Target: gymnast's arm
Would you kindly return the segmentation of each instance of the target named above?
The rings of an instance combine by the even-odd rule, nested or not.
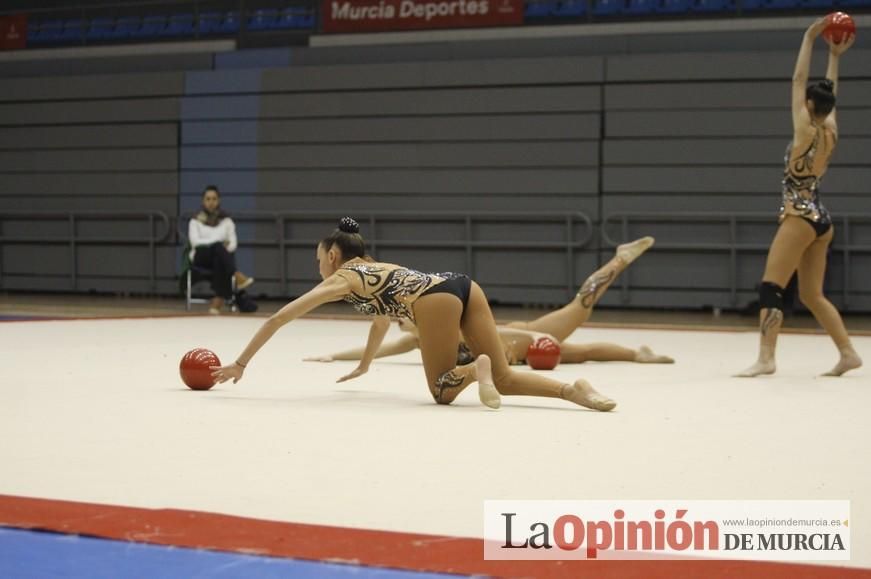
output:
[[[275,333],[282,326],[303,315],[323,304],[339,300],[350,292],[350,286],[348,282],[339,276],[330,276],[310,291],[287,304],[263,323],[249,343],[233,364],[218,368],[212,368],[212,375],[218,383],[222,383],[232,378],[235,384],[239,380],[253,357],[259,350]]]
[[[356,369],[350,373],[338,379],[337,382],[343,382],[358,377],[367,372],[370,365],[382,343],[385,336],[390,326],[390,319],[386,316],[377,316],[373,321],[369,334],[366,345],[359,363]]]
[[[810,127],[811,122],[809,113],[806,104],[806,94],[810,65],[814,42],[828,24],[825,18],[819,18],[812,23],[805,32],[796,62],[792,82],[792,112],[794,133]]]
[[[418,347],[418,341],[415,335],[403,335],[400,339],[391,342],[383,343],[378,349],[374,356],[375,359],[402,354],[413,350]],[[365,351],[365,347],[360,347],[324,356],[320,356],[305,358],[305,361],[329,362],[336,361],[347,361],[362,360]]]
[[[849,38],[838,44],[826,39],[829,46],[829,55],[826,76],[833,84],[833,93],[837,98],[839,81],[839,57],[852,46],[855,40],[855,35],[850,34]],[[827,120],[827,121],[837,136],[836,109],[833,109]]]

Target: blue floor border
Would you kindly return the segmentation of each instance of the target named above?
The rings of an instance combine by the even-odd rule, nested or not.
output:
[[[388,569],[353,565],[299,560],[163,546],[0,527],[0,577],[22,579],[62,578],[67,579],[155,579],[211,579],[215,578],[228,579],[318,578],[323,579],[455,579],[457,575],[452,575]]]

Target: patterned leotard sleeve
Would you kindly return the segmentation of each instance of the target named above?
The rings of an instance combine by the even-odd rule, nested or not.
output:
[[[344,265],[334,273],[350,283],[351,292],[343,299],[352,304],[357,311],[367,315],[385,315],[394,318],[404,318],[414,322],[413,303],[428,289],[443,282],[444,278],[391,264],[372,262],[355,262]]]

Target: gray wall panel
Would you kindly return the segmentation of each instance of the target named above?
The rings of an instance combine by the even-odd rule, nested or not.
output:
[[[81,277],[100,276],[120,278],[147,278],[151,270],[151,263],[150,252],[147,246],[130,246],[104,247],[83,245],[77,249],[77,272]]]
[[[867,164],[863,167],[838,167],[825,175],[824,181],[821,187],[824,193],[852,194],[864,196],[867,196],[869,191],[869,183],[871,183],[871,167]]]
[[[705,109],[756,109],[767,108],[782,109],[789,106],[791,97],[791,84],[782,80],[775,81],[735,82],[703,82],[687,83],[683,82],[648,84],[627,84],[605,85],[604,107],[608,110],[640,110]],[[871,99],[871,81],[843,79],[840,86],[838,106],[842,108],[866,107]]]
[[[46,103],[24,104],[8,104],[0,105],[0,125],[41,125],[87,123],[120,123],[175,120],[179,118],[179,100],[175,98],[156,98],[154,99],[141,99]]]
[[[413,196],[413,207],[414,211],[491,211],[509,208],[513,211],[549,211],[584,212],[594,220],[598,215],[598,197],[591,195],[584,196],[574,195],[550,195],[530,193],[524,195],[486,194],[452,194],[444,193],[437,196]],[[359,193],[361,194],[331,195],[326,200],[338,213],[363,214],[374,211],[395,211],[409,208],[409,196],[398,194],[392,195],[373,193]],[[274,195],[258,197],[257,208],[263,211],[289,212],[298,211],[320,211],[325,209],[325,196],[314,195]],[[193,193],[189,198],[194,199]]]
[[[3,245],[3,275],[37,274],[42,275],[64,275],[70,273],[71,257],[69,246],[61,244],[23,244]]]
[[[660,140],[656,139],[632,140],[608,140],[603,143],[603,164],[610,167],[617,165],[644,166],[675,165],[763,165],[782,166],[782,159],[786,146],[786,141],[781,138],[736,139],[720,138],[722,139],[678,139]]]
[[[788,141],[792,136],[792,127],[789,108],[776,111],[676,111],[611,112],[607,113],[605,123],[607,138],[624,137],[721,137],[778,136]]]
[[[548,84],[581,83],[598,83],[604,80],[604,60],[599,57],[553,57],[544,59],[533,58],[527,59],[462,61],[445,63],[427,63],[422,65],[427,86],[469,86],[529,84],[538,86]]]
[[[265,95],[261,97],[260,117],[264,119],[298,117],[323,117],[460,115],[508,113],[596,111],[601,107],[599,87],[575,86],[559,87],[533,87],[468,88],[437,90],[340,94],[290,95]],[[207,97],[213,99],[235,97]]]
[[[159,211],[171,216],[177,213],[178,197],[175,192],[168,192],[162,195],[146,194],[140,193],[134,196],[101,196],[87,195],[71,196],[66,194],[14,196],[0,195],[0,211],[46,211],[47,203],[53,212],[76,211],[112,211],[116,212],[139,211]]]
[[[839,135],[842,137],[861,137],[859,136],[867,137],[871,136],[871,108],[855,109],[839,110],[837,114],[839,129]]]
[[[261,194],[280,193],[358,193],[368,191],[375,192],[438,195],[448,192],[454,193],[511,194],[586,193],[595,194],[598,187],[598,175],[596,170],[578,169],[520,169],[516,170],[454,169],[445,171],[433,170],[399,170],[300,171],[260,171],[258,177],[258,190]]]
[[[62,58],[60,54],[57,58],[49,60],[6,62],[0,63],[0,77],[15,77],[66,76],[100,74],[122,74],[134,71],[139,73],[167,71],[207,70],[212,68],[213,56],[210,52],[198,54],[147,54],[140,56],[131,56],[96,58]]]
[[[765,212],[771,221],[739,226],[741,241],[766,245],[776,228],[783,150],[791,135],[789,84],[797,46],[794,31],[769,34],[651,35],[431,44],[427,46],[295,50],[292,67],[236,73],[141,74],[151,68],[126,68],[124,77],[99,76],[105,63],[95,59],[90,78],[73,76],[85,65],[80,62],[52,78],[47,75],[16,84],[8,77],[0,83],[0,126],[0,209],[159,209],[169,213],[198,206],[204,182],[217,182],[230,212],[325,210],[365,217],[370,211],[581,211],[598,221],[601,212],[656,211],[672,214],[682,211]],[[628,271],[630,305],[683,307],[706,304],[730,305],[728,253],[665,250],[668,243],[728,241],[726,225],[641,223],[631,225],[629,235],[655,234],[661,247]],[[601,250],[598,223],[592,241],[574,256],[574,272],[566,272],[564,253],[532,250],[476,251],[471,269],[494,300],[563,303],[590,272],[614,251]],[[865,185],[871,178],[867,155],[871,137],[871,53],[853,49],[842,64],[841,143],[823,187],[824,201],[836,216],[870,212]],[[80,254],[78,291],[147,291],[150,256],[141,246],[85,249]],[[512,223],[485,223],[473,227],[477,239],[563,242],[564,225],[543,227]],[[436,268],[466,269],[463,249],[381,249],[379,257]],[[462,237],[462,227],[435,219],[418,224],[382,222],[377,229],[381,238]],[[49,255],[44,276],[19,273],[3,278],[3,287],[65,288],[69,254]],[[245,246],[261,290],[279,293],[277,251]],[[299,248],[286,257],[292,291],[303,291],[317,279],[310,248]],[[740,300],[753,300],[765,255],[763,250],[737,259]],[[158,257],[159,288],[173,292],[179,250],[167,246]],[[80,223],[83,236],[143,233],[143,223]],[[316,221],[309,230],[295,222],[287,231],[295,239],[319,238],[333,225]],[[63,234],[64,224],[41,226],[19,223],[4,230]],[[271,235],[271,226],[239,223],[241,236]],[[871,226],[851,225],[851,240],[871,241]],[[602,302],[620,304],[623,293],[611,290]],[[816,51],[814,75],[826,66],[822,51]],[[839,277],[842,265],[836,253],[829,273]],[[120,254],[127,266],[111,266]],[[861,287],[864,279],[854,271],[854,283]],[[619,226],[609,225],[609,233],[620,236]]]
[[[779,191],[781,176],[774,168],[756,167],[618,167],[605,169],[603,173],[603,187],[606,192],[639,193],[643,192],[666,193],[762,193],[769,191]],[[871,182],[871,168],[849,167],[840,167],[826,175],[823,190],[832,193],[864,195],[868,190],[867,183]]]
[[[781,109],[789,106],[790,90],[789,84],[779,80],[767,82],[705,82],[687,83],[683,82],[648,84],[614,84],[605,86],[604,106],[605,110],[663,110],[686,109],[749,109],[772,108]]]
[[[768,165],[781,167],[788,140],[781,138],[767,138],[745,139],[736,138],[700,139],[670,139],[666,141],[649,139],[637,140],[608,140],[603,143],[603,163],[608,166],[623,165]],[[833,168],[846,165],[861,165],[867,163],[868,153],[871,149],[871,139],[845,137],[840,139],[832,163]]]
[[[603,171],[603,188],[606,193],[639,193],[643,192],[668,193],[759,193],[779,190],[781,176],[775,168],[761,167],[622,167],[610,168],[606,167]]]
[[[596,82],[601,81],[603,70],[602,61],[599,57],[587,58],[564,58],[408,63],[321,66],[266,70],[261,83],[265,92],[297,92],[301,91],[352,90],[385,88],[433,87],[467,85],[477,86],[494,85]]]
[[[866,138],[845,136],[842,132],[835,152],[830,163],[830,171],[837,171],[839,166],[848,165],[867,165],[869,162],[869,152],[871,152],[871,138],[867,137]]]
[[[603,215],[621,212],[625,213],[638,212],[711,212],[740,213],[753,212],[770,213],[775,220],[781,201],[780,182],[771,185],[770,191],[740,194],[736,193],[657,193],[635,194],[607,194],[602,199],[602,207]],[[848,196],[830,193],[824,190],[822,194],[823,202],[834,216],[851,213],[870,213],[867,201],[860,195]]]
[[[178,139],[178,129],[175,123],[153,123],[151,124],[123,124],[79,126],[4,127],[0,132],[0,149],[65,149],[113,147],[176,147]]]
[[[171,195],[178,191],[178,176],[176,172],[146,173],[125,172],[113,174],[96,173],[88,174],[59,173],[55,174],[8,174],[3,177],[4,195],[31,196],[59,195],[64,196],[107,196],[130,197],[142,195]]]
[[[785,52],[762,53],[754,52],[718,53],[650,54],[613,56],[607,59],[606,82],[645,81],[677,81],[734,79],[738,80],[757,79],[768,81],[777,78],[784,80],[791,78],[795,61],[795,51]],[[825,60],[817,57],[812,70],[821,75],[825,70]]]
[[[608,58],[607,63],[606,82],[643,81],[680,81],[733,79],[737,80],[756,79],[766,81],[776,78],[788,81],[792,76],[799,41],[793,50],[781,52],[764,52],[706,53],[621,55]],[[851,76],[871,76],[871,51],[854,49],[846,57],[841,72],[841,79]],[[826,69],[826,60],[822,51],[816,51],[811,68],[811,77],[823,77]]]
[[[539,139],[598,138],[600,122],[598,114],[560,114],[547,116],[537,115],[448,117],[440,118],[417,117],[411,122],[406,119],[396,118],[276,121],[261,121],[259,135],[260,143],[353,142],[385,142],[418,141],[430,142],[474,140],[518,140]]]
[[[125,97],[174,96],[183,94],[183,73],[147,73],[145,74],[93,75],[77,77],[52,77],[0,80],[0,101],[25,101],[116,98]]]
[[[598,167],[598,142],[586,142],[478,143],[382,145],[372,144],[338,145],[294,145],[194,147],[185,147],[182,152],[184,169],[213,168],[231,169],[235,168],[256,169],[288,168],[413,167],[594,167]],[[0,165],[4,156],[0,152]]]
[[[89,171],[99,172],[134,171],[174,171],[178,169],[178,154],[176,148],[166,149],[149,148],[151,149],[125,149],[40,151],[13,152],[9,151],[0,151],[0,173],[13,171],[18,172],[37,171],[43,173],[55,173]]]

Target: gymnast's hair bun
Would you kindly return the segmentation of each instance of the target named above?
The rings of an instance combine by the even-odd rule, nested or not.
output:
[[[829,93],[833,93],[834,89],[834,82],[827,78],[818,82],[818,86],[824,91]]]
[[[359,233],[360,229],[359,224],[352,218],[347,216],[340,219],[338,227],[339,230],[345,233],[350,233],[352,234]]]

